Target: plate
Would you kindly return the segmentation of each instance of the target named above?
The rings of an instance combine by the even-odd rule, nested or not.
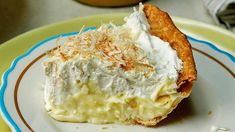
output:
[[[166,131],[177,130],[181,131],[186,130],[198,130],[194,129],[199,127],[204,131],[209,131],[212,124],[213,125],[227,127],[234,131],[235,129],[231,126],[234,121],[230,115],[234,109],[235,100],[231,93],[235,93],[231,86],[235,86],[234,81],[234,57],[232,56],[233,52],[228,53],[223,50],[217,49],[218,45],[216,46],[211,43],[188,37],[194,48],[194,55],[196,60],[198,71],[198,80],[194,87],[193,92],[189,99],[182,102],[178,109],[175,110],[166,121],[163,121],[158,128],[146,128],[139,126],[106,125],[96,125],[75,123],[65,123],[57,122],[47,116],[43,106],[42,92],[43,90],[42,83],[43,85],[43,79],[40,62],[43,56],[40,58],[40,55],[55,45],[47,45],[54,42],[57,37],[62,35],[58,35],[46,40],[38,44],[32,48],[25,54],[15,59],[10,68],[4,75],[2,80],[3,80],[1,91],[1,97],[3,97],[3,101],[1,101],[1,109],[5,119],[13,130],[19,130],[26,131],[31,129],[36,130],[40,129],[41,132],[44,129],[52,131],[56,131],[60,130],[65,131],[81,131],[85,130],[94,131],[118,131],[122,130],[133,131],[137,130],[141,131],[154,131],[157,129],[160,131]],[[17,39],[26,42],[25,39],[30,36],[26,34]],[[67,34],[63,34],[62,36],[74,35],[76,33],[69,33]],[[28,43],[33,44],[35,40],[28,40]],[[41,31],[48,29],[48,27],[44,27]],[[46,36],[47,32],[41,36]],[[39,56],[39,58],[34,61],[33,60],[38,57]],[[40,31],[32,31],[35,33]],[[226,91],[224,87],[224,86],[226,86]],[[118,16],[121,18],[122,15]],[[19,82],[19,77],[21,78]]]

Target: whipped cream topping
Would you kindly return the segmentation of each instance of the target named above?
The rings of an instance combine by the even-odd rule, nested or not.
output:
[[[178,72],[181,70],[182,66],[182,62],[178,57],[176,51],[170,47],[169,43],[164,41],[157,37],[150,34],[149,29],[150,31],[150,27],[143,11],[143,5],[141,4],[140,3],[139,10],[138,12],[134,7],[134,13],[133,13],[129,16],[124,19],[126,22],[123,26],[130,29],[132,36],[132,40],[136,40],[136,44],[146,52],[149,54],[149,59],[150,59],[156,62],[156,64],[154,65],[159,76],[167,76],[173,79],[174,81],[178,79]]]
[[[155,100],[157,96],[169,93],[176,93],[177,86],[176,82],[178,78],[178,73],[182,67],[182,62],[178,57],[175,50],[171,48],[168,42],[165,42],[159,38],[150,34],[148,22],[143,11],[143,5],[140,5],[139,10],[134,9],[134,12],[129,16],[124,19],[126,23],[120,27],[113,24],[106,24],[101,26],[98,30],[82,33],[72,39],[63,45],[57,50],[52,53],[43,63],[45,69],[46,81],[44,93],[45,96],[46,108],[49,109],[56,105],[63,103],[67,98],[74,95],[79,91],[78,89],[91,82],[103,91],[111,94],[112,95],[121,94],[128,97],[132,97],[135,96]]]

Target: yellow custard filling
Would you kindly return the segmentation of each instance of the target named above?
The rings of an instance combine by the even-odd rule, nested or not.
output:
[[[159,96],[155,101],[149,98],[133,97],[128,97],[121,94],[113,96],[101,91],[90,81],[85,85],[80,88],[78,93],[72,96],[68,96],[65,102],[59,105],[54,106],[49,112],[50,115],[58,120],[62,121],[77,122],[103,123],[130,123],[137,118],[144,120],[148,120],[154,117],[162,116],[169,112],[168,110],[177,99],[179,99],[179,93],[170,91],[173,94]],[[163,94],[167,92],[166,87],[168,87],[167,82],[166,85],[162,86],[161,90],[159,94]]]

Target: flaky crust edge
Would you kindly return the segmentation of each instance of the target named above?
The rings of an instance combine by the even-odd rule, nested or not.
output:
[[[177,85],[178,87],[177,91],[181,93],[181,96],[176,99],[173,103],[171,107],[168,111],[164,116],[155,117],[152,119],[145,121],[140,119],[136,119],[133,121],[137,124],[140,124],[146,126],[155,126],[162,120],[167,117],[168,114],[172,112],[183,99],[188,97],[190,94],[192,90],[193,83],[197,78],[197,73],[195,64],[192,52],[192,48],[189,42],[186,37],[175,25],[168,14],[168,13],[162,11],[157,7],[153,5],[149,4],[145,4],[144,7],[144,12],[150,26],[150,30],[151,34],[156,36],[169,43],[172,48],[176,50],[178,57],[182,60],[183,64],[183,68],[182,69],[179,73],[179,77],[177,81]]]

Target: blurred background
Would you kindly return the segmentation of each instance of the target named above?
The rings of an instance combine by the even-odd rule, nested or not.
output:
[[[94,4],[101,5],[100,0],[38,0],[0,0],[0,44],[20,34],[35,28],[45,25],[77,17],[106,13],[128,12],[132,11],[133,4],[140,0],[114,0],[104,3],[105,6],[114,4],[118,1],[120,5],[117,7],[105,7],[89,6],[83,2],[90,2]],[[142,3],[152,3],[158,6],[163,10],[167,11],[171,15],[192,19],[203,22],[216,25],[216,22],[213,18],[209,13],[205,1],[212,1],[210,0],[147,0]],[[130,1],[129,4],[132,4],[131,6],[120,6],[124,1]],[[219,1],[221,0],[214,0]]]

